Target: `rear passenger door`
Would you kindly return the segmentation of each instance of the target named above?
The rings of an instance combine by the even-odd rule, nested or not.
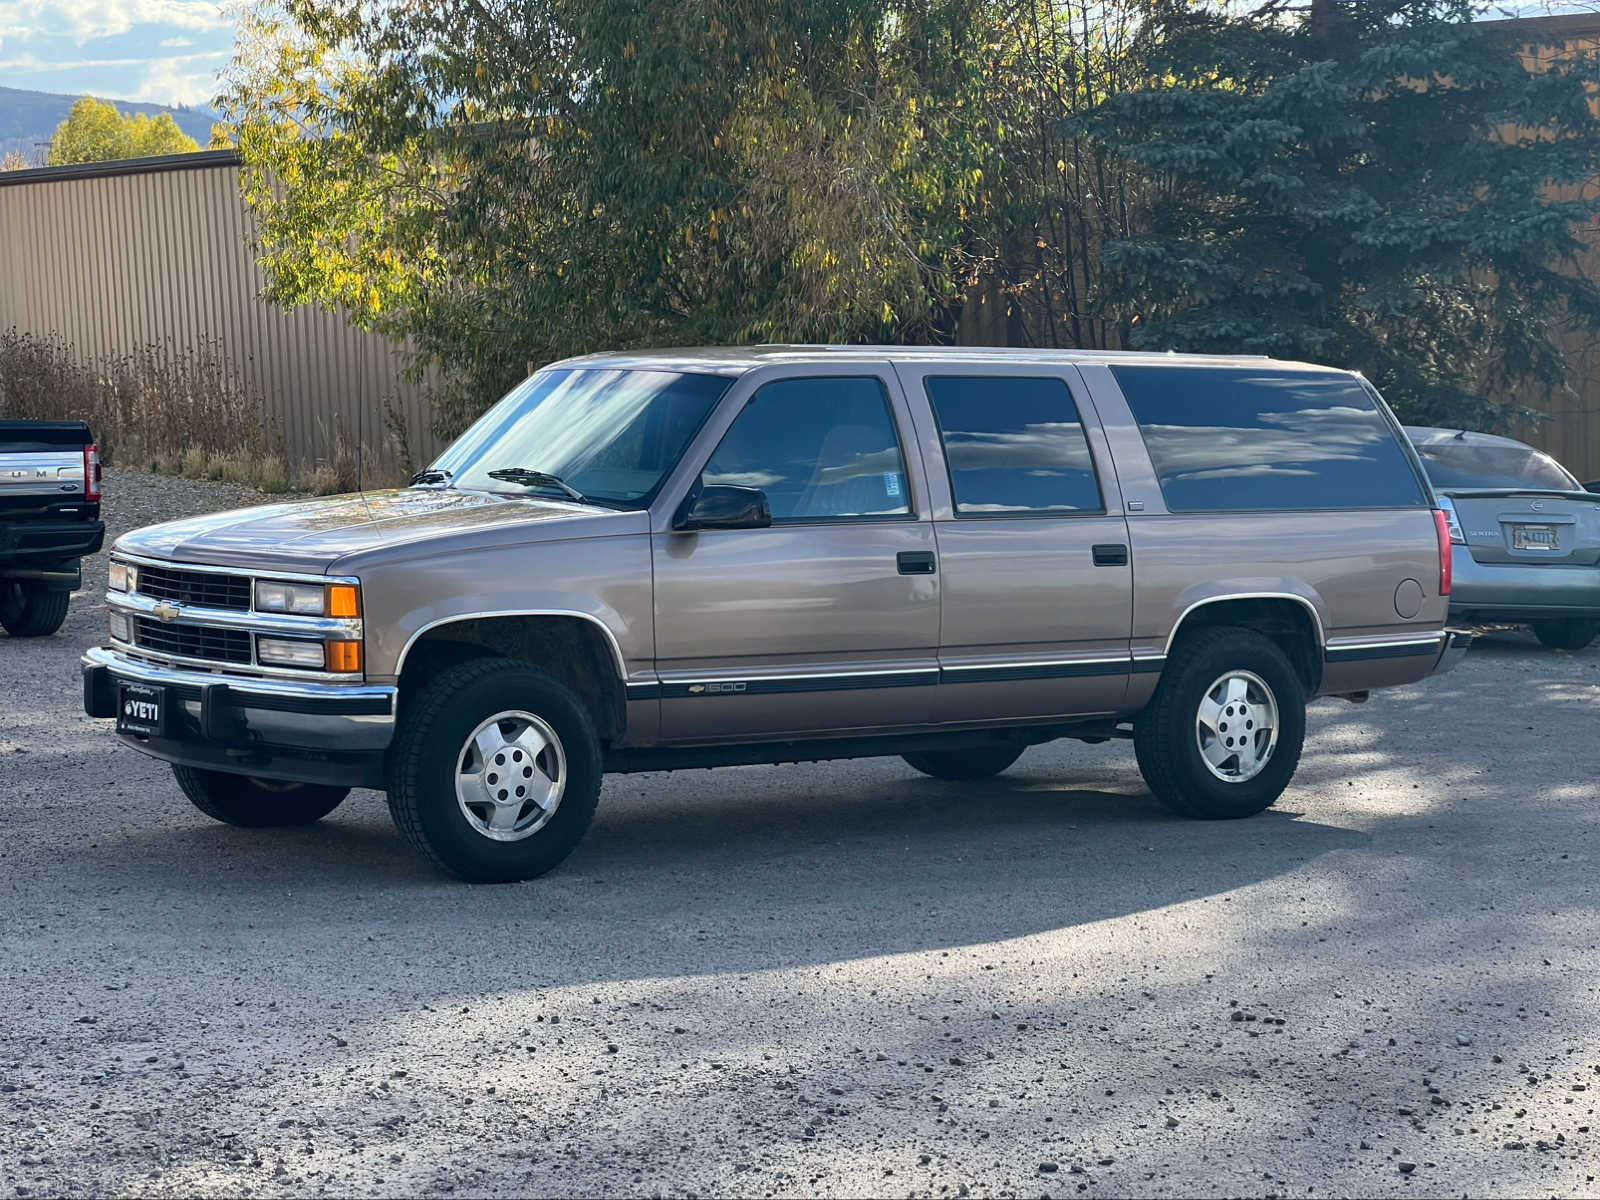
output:
[[[1097,418],[1070,368],[1025,365],[977,370],[957,365],[899,364],[927,470],[941,581],[942,613],[938,721],[955,723],[1112,713],[1122,705],[1130,672],[1129,639],[1132,605],[1132,568],[1120,497]]]

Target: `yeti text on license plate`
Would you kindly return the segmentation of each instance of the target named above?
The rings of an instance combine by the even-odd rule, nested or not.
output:
[[[158,737],[163,735],[166,698],[164,687],[123,682],[119,689],[117,717],[117,731]]]

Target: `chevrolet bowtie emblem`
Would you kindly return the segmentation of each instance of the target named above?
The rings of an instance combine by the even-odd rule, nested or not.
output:
[[[180,606],[167,602],[161,602],[154,606],[151,611],[164,623],[169,623],[177,619],[182,610]]]

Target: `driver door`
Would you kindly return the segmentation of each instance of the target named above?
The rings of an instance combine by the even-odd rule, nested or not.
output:
[[[653,534],[657,670],[661,685],[661,735],[666,741],[759,740],[885,730],[929,723],[938,680],[939,582],[924,479],[906,453],[908,418],[897,381],[887,367],[851,363],[848,372],[807,367],[805,375],[768,374],[750,384],[691,484],[730,484],[763,489],[773,512],[770,528],[675,531],[668,524]]]

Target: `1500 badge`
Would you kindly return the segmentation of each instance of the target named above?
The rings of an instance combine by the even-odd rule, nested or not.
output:
[[[688,687],[688,692],[693,695],[708,694],[734,694],[746,692],[748,686],[747,682],[741,681],[737,682],[724,682],[701,684],[693,684]]]

